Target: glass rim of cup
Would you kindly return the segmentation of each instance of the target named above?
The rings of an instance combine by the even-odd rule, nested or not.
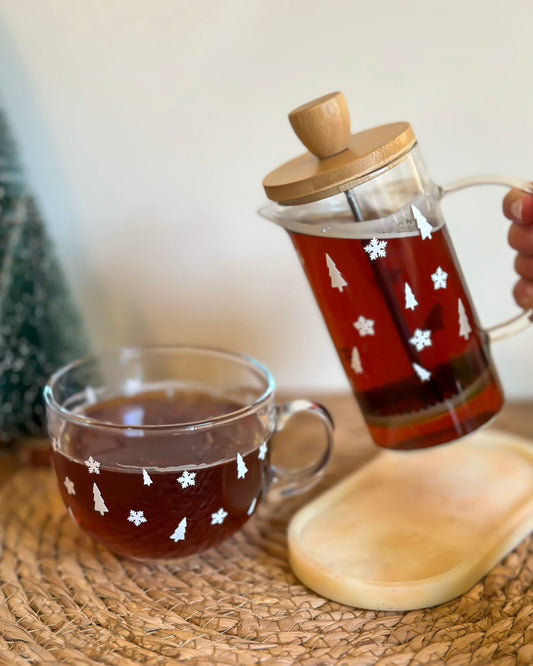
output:
[[[56,370],[49,378],[43,390],[43,396],[47,408],[63,419],[82,425],[118,431],[183,432],[193,432],[225,425],[257,412],[275,393],[276,385],[274,377],[264,364],[250,356],[220,348],[196,345],[172,344],[170,345],[144,345],[108,348],[73,360]],[[237,362],[253,370],[265,380],[266,386],[260,396],[244,406],[221,415],[202,420],[162,424],[127,425],[93,418],[60,405],[54,394],[54,389],[59,381],[68,373],[86,364],[100,360],[108,356],[123,354],[138,354],[144,352],[169,353],[175,351],[186,352],[220,357],[232,362]]]

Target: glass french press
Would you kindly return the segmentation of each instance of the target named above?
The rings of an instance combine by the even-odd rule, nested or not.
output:
[[[441,210],[440,201],[445,195],[473,185],[496,184],[533,192],[528,183],[502,176],[469,178],[441,188],[432,182],[426,171],[414,132],[406,121],[388,124],[351,135],[348,106],[342,93],[332,93],[300,107],[289,114],[290,124],[309,151],[268,174],[262,183],[268,198],[275,202],[259,212],[287,230],[298,254],[372,438],[379,446],[396,449],[424,448],[458,439],[487,423],[503,406],[503,392],[491,358],[489,343],[520,331],[530,323],[530,310],[487,331],[481,326],[462,274]]]

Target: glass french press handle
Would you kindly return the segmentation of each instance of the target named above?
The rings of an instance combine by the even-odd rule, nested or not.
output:
[[[518,190],[527,194],[533,194],[533,186],[525,181],[511,177],[497,175],[489,176],[479,176],[466,178],[455,181],[443,187],[439,187],[439,194],[441,198],[449,194],[468,188],[481,185],[499,185]],[[527,309],[520,314],[502,323],[486,329],[487,334],[490,342],[494,342],[506,338],[519,332],[526,328],[532,323],[533,315],[533,309]]]

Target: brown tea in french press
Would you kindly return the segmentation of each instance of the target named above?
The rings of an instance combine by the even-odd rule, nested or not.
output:
[[[422,448],[455,440],[485,425],[502,408],[504,397],[491,357],[489,342],[515,333],[529,323],[529,312],[491,329],[484,330],[475,311],[439,205],[444,194],[477,184],[499,184],[531,191],[526,183],[502,176],[463,180],[445,189],[436,185],[428,177],[413,130],[407,122],[389,124],[351,135],[348,109],[342,93],[333,93],[296,109],[289,116],[292,126],[309,151],[268,174],[263,183],[267,197],[276,202],[260,212],[287,230],[297,252],[370,433],[377,445],[397,449]]]

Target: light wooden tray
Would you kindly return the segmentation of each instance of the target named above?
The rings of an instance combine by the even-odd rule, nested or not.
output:
[[[453,445],[406,453],[387,451],[300,510],[289,525],[289,554],[292,567],[298,578],[312,589],[330,599],[359,607],[382,610],[408,610],[441,604],[467,591],[533,530],[533,446],[526,440],[503,432],[483,430]]]

